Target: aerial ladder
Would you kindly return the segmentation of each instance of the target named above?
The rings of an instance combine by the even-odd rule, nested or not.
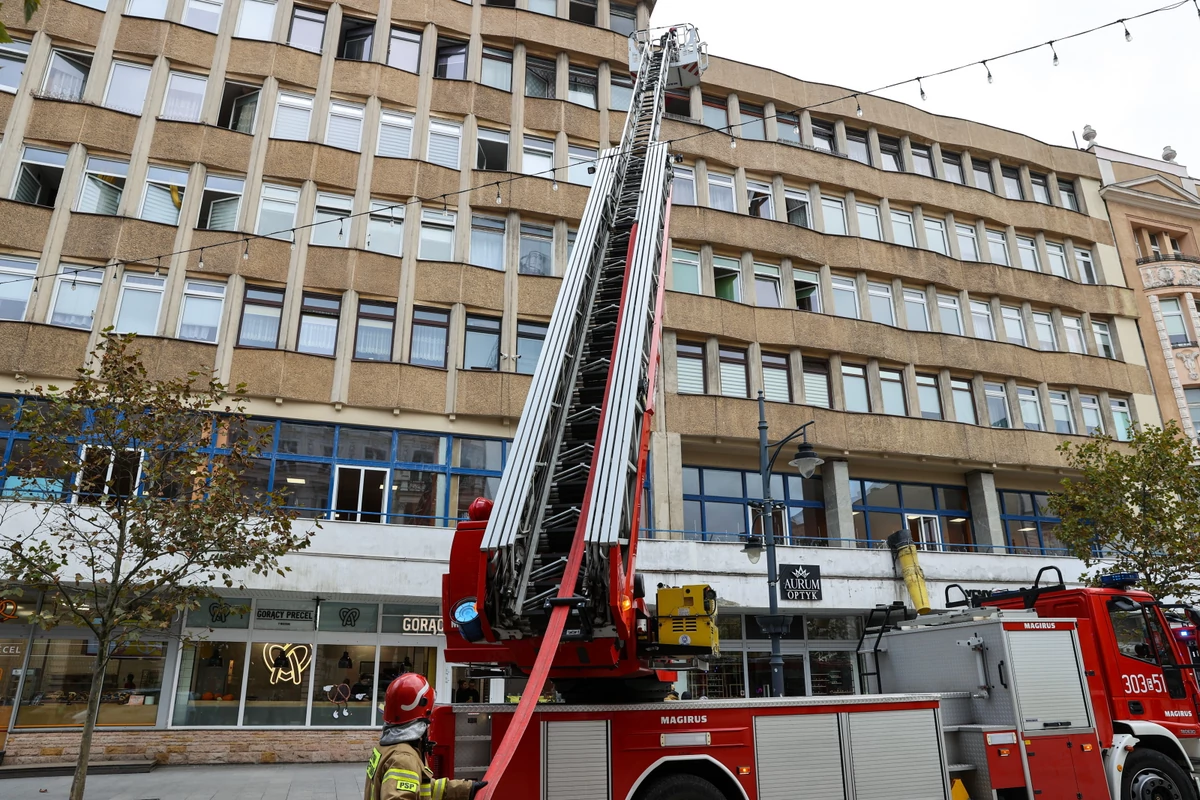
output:
[[[493,503],[478,500],[456,532],[442,593],[447,635],[446,661],[482,665],[529,677],[513,724],[488,774],[503,772],[549,674],[561,691],[639,686],[663,695],[653,667],[685,664],[691,656],[709,654],[715,641],[715,595],[704,586],[675,591],[689,631],[660,637],[646,606],[635,570],[640,504],[646,474],[661,332],[666,233],[670,216],[671,156],[659,135],[668,89],[696,86],[707,64],[706,49],[693,25],[685,25],[630,35],[630,71],[636,74],[633,98],[619,146],[602,152],[595,165],[594,180],[542,350]]]

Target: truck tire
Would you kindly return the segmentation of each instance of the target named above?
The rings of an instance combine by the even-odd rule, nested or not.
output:
[[[1121,800],[1197,800],[1195,783],[1177,763],[1161,753],[1153,750],[1137,748],[1130,755],[1124,764],[1121,786]]]
[[[648,790],[641,794],[640,800],[726,800],[725,794],[708,781],[698,776],[685,774],[674,774],[655,781]]]

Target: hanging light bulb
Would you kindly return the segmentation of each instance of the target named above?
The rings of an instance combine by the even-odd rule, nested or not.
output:
[[[730,136],[730,149],[736,149],[737,145],[736,137],[734,138],[731,131]]]
[[[855,95],[856,103],[856,115],[861,118],[863,115],[863,110],[857,94]]]
[[[345,218],[340,218],[339,227],[338,240],[342,241],[344,237],[344,222]]]
[[[1132,35],[1128,29],[1127,25],[1125,20],[1121,20],[1124,30],[1124,37],[1127,43],[1132,41]]]
[[[74,274],[73,275],[72,280],[70,286],[71,291],[75,291],[76,289],[76,278]]]
[[[927,96],[925,91],[923,87],[922,79],[918,78],[917,80],[920,92],[920,97],[923,101],[927,100]]]
[[[495,201],[497,204],[501,204],[503,201],[500,189],[500,185],[501,184],[497,183],[497,191]]]
[[[993,77],[989,67],[986,60],[981,62],[987,72],[987,80],[989,84],[993,84]]]
[[[115,282],[118,276],[118,270],[119,264],[115,263],[111,265],[113,268],[113,274],[112,272],[111,280]]]
[[[552,190],[554,191],[558,191],[559,189],[559,185],[556,178],[553,181],[552,186]]]
[[[161,256],[157,257],[156,267],[154,273],[154,278],[159,278],[161,271]]]
[[[249,239],[245,239],[245,246],[243,256],[242,255],[243,260],[249,260]]]
[[[203,248],[200,249],[199,258],[198,269],[202,271],[204,270],[204,259],[203,252],[204,254]]]
[[[1048,43],[1052,50],[1053,56],[1052,62],[1053,66],[1058,66],[1060,60],[1058,55],[1054,46],[1054,41],[1051,41]]]

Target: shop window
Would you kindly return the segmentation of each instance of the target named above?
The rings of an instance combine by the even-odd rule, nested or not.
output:
[[[371,199],[367,223],[366,250],[396,256],[402,254],[405,204]]]
[[[487,370],[494,371],[499,370],[500,320],[496,318],[471,315],[467,317],[464,343],[463,370]]]
[[[323,644],[316,647],[314,686],[310,724],[314,726],[369,726],[372,722],[372,700],[374,696],[374,674],[376,650],[374,645]],[[376,609],[376,605],[362,607]]]
[[[448,342],[449,312],[436,309],[414,308],[413,314],[410,364],[445,368]]]
[[[63,265],[60,270],[55,286],[55,295],[52,305],[49,324],[88,330],[92,328],[97,303],[104,276],[103,270],[90,270]]]
[[[468,54],[468,43],[464,41],[438,37],[436,53],[434,77],[453,80],[465,80]]]
[[[151,72],[150,67],[146,65],[114,61],[110,71],[109,83],[106,89],[103,105],[107,108],[136,115],[141,114],[145,103]]]
[[[208,281],[186,280],[177,333],[178,338],[187,340],[216,343],[222,315],[225,292],[225,285]]]
[[[548,328],[546,324],[518,321],[517,340],[516,373],[532,375],[535,370],[542,351]]]
[[[531,56],[526,58],[525,95],[532,98],[555,99],[556,93],[557,70],[555,61]]]
[[[419,71],[421,40],[421,32],[392,27],[391,31],[387,59],[387,64],[392,67],[414,73]]]
[[[482,56],[481,83],[508,93],[512,90],[513,55],[511,51],[490,47],[484,47]]]
[[[87,161],[76,212],[115,215],[122,197],[128,168],[127,162],[90,156]]]
[[[242,311],[242,317],[238,345],[245,347],[253,347],[273,349],[277,347],[280,321],[282,313],[284,294],[284,290],[264,287],[248,286]]]
[[[242,38],[270,41],[272,37],[277,4],[274,0],[246,0],[242,4],[235,37]]]
[[[178,225],[180,212],[185,194],[188,175],[187,171],[150,165],[148,169],[145,192],[139,217],[144,220],[171,225]]]
[[[759,698],[770,697],[772,690],[771,653],[759,651],[750,651],[746,653],[748,670],[747,674],[751,697]],[[805,659],[803,654],[784,654],[783,663],[784,690],[787,696],[804,696],[808,694],[805,673]]]
[[[324,12],[295,5],[292,12],[292,17],[287,41],[289,45],[316,53],[321,53],[326,20],[326,16]]]
[[[32,288],[35,284],[37,261],[4,256],[0,256],[0,320],[14,320],[19,321],[24,319]],[[0,449],[4,446],[0,440]]]
[[[67,156],[65,152],[25,146],[23,151],[11,197],[15,201],[49,207],[53,207],[56,202],[63,174]]]
[[[179,677],[176,686],[173,726],[182,727],[236,726],[242,693],[242,681],[247,645],[243,642],[185,642],[180,657]]]
[[[311,643],[275,642],[254,642],[250,644],[249,671],[247,675],[243,725],[250,726],[293,727],[305,725],[309,686],[312,676],[311,666],[313,651]]]
[[[132,333],[144,336],[156,335],[166,279],[140,273],[127,272],[123,279],[114,322],[114,331],[121,334]]]
[[[338,57],[342,59],[361,61],[370,61],[376,21],[349,16],[343,16],[338,45]]]

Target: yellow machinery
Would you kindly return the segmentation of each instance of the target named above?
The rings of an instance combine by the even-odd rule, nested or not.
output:
[[[897,568],[905,584],[917,613],[923,615],[930,613],[931,607],[929,593],[918,558],[918,547],[907,530],[900,530],[888,537],[887,542],[892,551]]]
[[[677,587],[659,587],[657,594],[657,648],[660,653],[676,655],[706,655],[719,653],[718,631],[716,621],[717,611],[716,592],[705,584]]]

